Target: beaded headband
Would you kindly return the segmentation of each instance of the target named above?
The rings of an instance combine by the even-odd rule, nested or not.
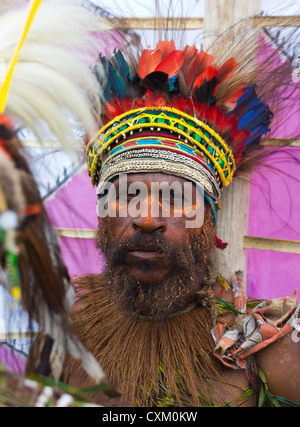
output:
[[[129,111],[116,117],[104,126],[89,143],[87,149],[87,157],[88,169],[93,185],[98,185],[98,193],[100,192],[106,180],[122,172],[155,171],[165,171],[179,176],[183,176],[196,182],[214,199],[218,201],[220,194],[220,188],[228,186],[232,179],[235,169],[235,161],[231,150],[223,139],[211,128],[201,121],[183,112],[171,107],[160,106],[162,107],[144,107]],[[159,136],[160,132],[173,138]],[[150,132],[150,136],[144,138],[145,132]]]

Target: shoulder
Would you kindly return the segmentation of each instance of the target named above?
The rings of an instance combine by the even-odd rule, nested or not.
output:
[[[253,354],[257,364],[265,374],[268,388],[273,395],[277,395],[293,401],[300,404],[300,333],[285,323],[290,320],[292,316],[300,317],[300,308],[296,301],[295,294],[294,297],[271,300],[263,300],[259,301],[249,297],[247,299],[247,315],[243,317],[247,320],[244,325],[242,341],[244,348],[248,347],[248,353]],[[232,312],[226,312],[225,315],[218,316],[217,322],[226,325],[225,331],[236,328],[236,321],[238,317]],[[215,296],[219,296],[224,300],[234,305],[234,297],[231,289],[225,290],[218,282],[213,288],[213,292]],[[245,337],[248,342],[248,346],[245,346]]]
[[[266,377],[269,390],[274,395],[278,395],[300,404],[300,334],[294,330],[273,343],[262,349],[255,354],[255,359],[258,365],[263,371]]]

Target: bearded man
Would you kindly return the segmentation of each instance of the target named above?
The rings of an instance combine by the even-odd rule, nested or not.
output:
[[[218,295],[223,287],[217,282],[211,287],[212,278],[209,274],[209,254],[215,246],[214,222],[210,208],[205,204],[204,223],[200,228],[186,228],[187,218],[185,214],[174,216],[174,197],[171,193],[170,217],[150,215],[153,208],[151,185],[155,182],[171,184],[177,182],[184,184],[185,179],[162,173],[137,173],[128,175],[128,184],[142,182],[149,190],[147,198],[141,202],[144,210],[139,217],[126,216],[120,217],[120,202],[117,198],[117,216],[100,220],[97,238],[97,245],[106,258],[106,271],[102,274],[82,278],[75,283],[80,297],[73,311],[74,327],[78,336],[99,362],[114,386],[121,394],[122,398],[109,398],[101,394],[95,395],[94,400],[98,403],[111,406],[130,406],[134,404],[145,406],[159,405],[168,406],[185,405],[208,406],[230,404],[254,405],[254,395],[249,398],[243,397],[250,378],[255,391],[261,387],[251,357],[247,363],[247,370],[233,370],[228,367],[220,367],[219,360],[213,355],[215,346],[211,332],[216,323],[216,313],[213,295]],[[292,378],[299,369],[299,345],[288,337],[273,345],[272,352],[262,351],[258,353],[259,364],[266,372],[270,372],[287,356],[292,362],[289,370],[277,370],[270,378],[273,393],[295,399],[295,391],[299,389],[299,383]],[[77,362],[68,363],[65,380],[73,385],[82,387],[90,384]],[[118,191],[119,178],[115,178],[115,185]],[[234,319],[227,315],[227,321],[234,323]],[[127,207],[133,196],[128,195]],[[157,200],[161,208],[163,200]],[[194,193],[198,191],[194,185]]]
[[[241,272],[234,274],[230,289],[226,294],[226,301],[219,298],[222,288],[219,275],[211,272],[209,258],[214,247],[223,249],[225,245],[216,237],[214,229],[222,188],[229,185],[241,166],[245,167],[248,158],[270,126],[272,114],[265,101],[275,94],[271,79],[258,68],[251,75],[245,66],[249,49],[244,48],[240,58],[228,58],[225,62],[193,47],[177,50],[173,41],[159,42],[155,50],[144,50],[136,63],[131,56],[131,67],[119,51],[111,58],[99,58],[106,72],[101,82],[106,103],[103,118],[104,125],[87,146],[87,162],[92,184],[97,186],[99,223],[97,246],[107,259],[104,273],[74,280],[78,298],[72,312],[74,329],[80,340],[98,361],[120,397],[110,397],[99,394],[90,397],[97,403],[110,406],[151,406],[277,405],[285,399],[299,400],[300,348],[294,329],[298,325],[299,307],[296,294],[290,299],[264,301],[248,310]],[[72,385],[80,387],[92,384],[77,361],[69,359],[62,379]],[[257,93],[256,77],[264,75],[269,84],[268,91],[261,89],[262,99]],[[277,76],[283,70],[277,64]]]

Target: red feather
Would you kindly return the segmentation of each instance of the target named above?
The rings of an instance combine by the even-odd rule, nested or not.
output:
[[[202,73],[195,79],[194,83],[193,88],[200,87],[201,87],[201,85],[205,78],[208,82],[209,81],[214,77],[217,77],[218,79],[218,73],[216,69],[212,66],[208,66],[203,73]]]
[[[223,82],[229,79],[235,72],[238,66],[238,63],[233,59],[235,58],[231,58],[226,61],[225,62],[222,66],[218,68],[219,80],[221,82]]]
[[[13,125],[11,119],[6,116],[2,114],[0,114],[0,125],[2,125],[9,129],[13,129]]]
[[[241,97],[243,93],[246,86],[245,82],[244,84],[243,82],[239,87],[228,96],[222,103],[225,106],[231,110],[232,110],[235,108],[237,100]]]
[[[224,250],[228,245],[229,244],[224,242],[219,238],[216,236],[218,235],[215,235],[216,247],[219,249]]]
[[[8,151],[7,150],[6,146],[5,141],[0,139],[0,150],[5,157],[9,159],[11,159],[12,158]]]
[[[184,64],[181,71],[182,71],[183,75],[185,76],[188,71],[191,67],[191,65],[194,61],[198,54],[198,49],[197,49],[194,44],[193,46],[186,46],[183,51],[184,53]]]
[[[185,81],[188,89],[191,89],[193,81],[194,81],[195,77],[202,73],[205,69],[211,65],[214,60],[213,56],[205,53],[204,51],[197,52],[196,55],[192,56],[193,52],[189,46],[184,50],[185,56],[185,62],[187,65],[184,74]]]
[[[138,76],[142,79],[155,70],[155,69],[162,59],[161,51],[159,50],[144,50],[141,55],[138,71]]]
[[[211,107],[207,109],[207,120],[212,123],[214,124],[216,123],[219,111],[219,108],[215,107],[216,106],[211,106]]]
[[[156,71],[164,72],[170,76],[172,76],[176,75],[178,71],[181,67],[183,65],[184,59],[184,54],[182,51],[176,50],[167,55],[158,65],[155,70]]]
[[[175,44],[173,40],[170,41],[168,40],[164,41],[161,41],[157,43],[156,50],[160,50],[162,58],[162,59],[164,58],[172,52],[176,50],[176,48]]]

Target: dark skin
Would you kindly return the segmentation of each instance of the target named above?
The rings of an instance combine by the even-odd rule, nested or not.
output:
[[[148,198],[144,200],[140,206],[141,210],[148,209],[148,215],[135,217],[128,215],[124,217],[119,217],[119,207],[117,201],[117,216],[106,219],[115,239],[130,239],[137,233],[149,233],[153,235],[162,235],[166,239],[180,247],[182,243],[193,230],[186,227],[187,215],[175,216],[171,206],[170,218],[161,216],[155,217],[151,216],[151,183],[164,181],[170,184],[176,181],[182,183],[186,181],[182,178],[161,173],[140,173],[127,175],[128,184],[138,181],[144,182],[148,189]],[[255,354],[255,359],[266,375],[268,386],[272,394],[282,396],[300,404],[300,340],[292,339],[291,333]],[[146,283],[164,279],[172,266],[166,257],[157,251],[153,251],[150,246],[131,247],[125,258],[125,264],[136,280]],[[247,388],[248,382],[243,372],[224,368],[224,377],[230,383],[243,388]],[[160,261],[155,263],[155,268],[148,272],[138,266],[141,259]],[[201,264],[196,270],[194,279],[200,291],[204,273]],[[237,398],[241,393],[240,389],[235,390],[231,387],[228,391],[230,399]],[[221,288],[218,284],[212,288],[216,295],[220,292]],[[232,300],[231,292],[226,298]],[[195,210],[195,200],[192,206]],[[148,307],[145,305],[145,315]],[[250,401],[248,402],[250,406],[254,403]],[[116,179],[115,185],[119,184]]]
[[[174,215],[174,198],[181,196],[177,194],[171,194],[169,217],[163,217],[161,208],[162,200],[154,200],[154,196],[151,192],[151,183],[155,182],[171,184],[178,181],[182,186],[187,181],[182,178],[160,173],[136,173],[127,175],[128,186],[132,183],[139,181],[145,184],[148,190],[148,197],[142,201],[138,208],[141,213],[139,217],[132,217],[128,215],[125,217],[118,216],[121,209],[120,204],[117,199],[116,208],[117,217],[110,217],[106,219],[110,228],[113,232],[116,240],[128,239],[129,240],[137,233],[150,234],[155,237],[161,235],[169,242],[180,246],[183,241],[193,229],[186,228],[186,222],[192,219],[183,213],[179,218]],[[131,247],[124,262],[137,281],[146,282],[151,282],[161,280],[167,275],[171,267],[169,259],[159,252],[148,246]],[[158,261],[155,270],[149,271],[139,269],[137,261],[143,259]],[[195,210],[197,206],[201,210],[200,199],[196,200],[196,188],[193,188],[192,201],[190,208]],[[155,217],[151,210],[151,202],[158,202],[160,210],[160,215]],[[203,276],[200,265],[194,278],[198,284],[200,290]],[[118,192],[119,180],[116,179],[115,184]],[[133,196],[128,195],[128,204]],[[190,210],[188,208],[185,212],[189,214]]]

